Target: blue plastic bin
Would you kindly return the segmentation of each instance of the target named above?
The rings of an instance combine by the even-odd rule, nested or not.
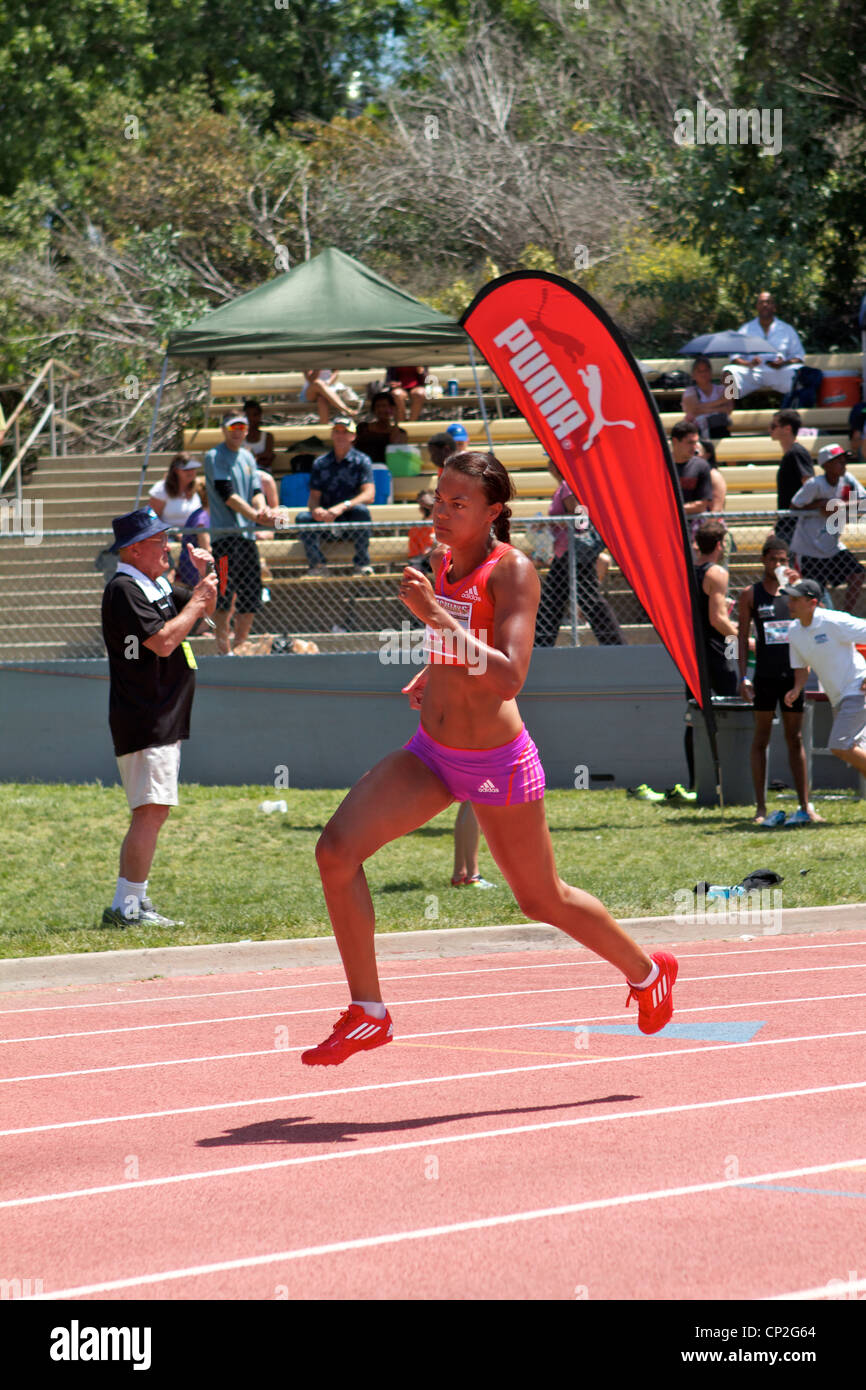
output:
[[[294,473],[284,475],[280,483],[279,499],[281,505],[287,507],[306,507],[308,503],[311,473]]]

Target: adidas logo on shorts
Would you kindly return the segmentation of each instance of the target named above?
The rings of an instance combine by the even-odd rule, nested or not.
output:
[[[488,779],[477,788],[479,792],[495,793],[499,792],[499,788],[494,785],[490,779]]]

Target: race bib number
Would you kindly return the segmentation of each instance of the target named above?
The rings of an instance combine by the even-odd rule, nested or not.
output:
[[[764,623],[764,634],[765,642],[769,645],[787,644],[789,639],[790,620],[776,620]]]
[[[465,645],[460,642],[457,634],[426,625],[424,653],[426,661],[450,661],[455,663],[461,661],[460,648],[462,648],[462,665],[466,662]],[[453,616],[464,630],[470,631],[472,603],[436,595],[437,601],[444,610]]]

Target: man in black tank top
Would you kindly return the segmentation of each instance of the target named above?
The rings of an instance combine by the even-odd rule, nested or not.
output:
[[[784,702],[784,695],[794,684],[787,634],[790,619],[788,601],[779,591],[780,586],[775,571],[779,566],[788,567],[788,546],[774,533],[767,537],[762,548],[763,573],[760,579],[741,594],[739,602],[739,636],[738,649],[741,691],[743,698],[753,702],[755,714],[755,732],[751,752],[751,766],[756,795],[756,825],[766,821],[766,783],[767,753],[776,707],[780,706],[792,776],[800,803],[799,820],[822,821],[810,804],[806,760],[802,739],[804,696],[800,695],[790,708]],[[752,622],[756,632],[756,652],[754,684],[746,678],[749,634]]]
[[[695,571],[698,590],[698,606],[712,692],[720,696],[733,697],[737,695],[738,680],[736,668],[729,652],[737,638],[737,628],[728,615],[728,573],[721,563],[724,551],[725,524],[717,519],[701,523],[695,535],[696,559]],[[694,788],[694,727],[689,723],[686,728],[684,744],[689,776],[689,789]],[[686,687],[687,699],[692,692]]]

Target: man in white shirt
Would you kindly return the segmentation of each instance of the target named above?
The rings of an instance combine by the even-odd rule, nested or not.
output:
[[[791,391],[797,370],[803,365],[805,356],[804,348],[794,328],[776,317],[776,308],[772,295],[767,291],[762,291],[757,298],[757,317],[740,326],[740,332],[753,334],[767,339],[768,351],[749,357],[736,357],[724,368],[734,377],[737,397],[741,398],[759,389],[771,389],[786,395]]]
[[[852,613],[866,576],[866,570],[841,541],[849,500],[856,499],[858,512],[866,498],[866,491],[846,467],[847,455],[839,445],[829,445],[819,451],[817,462],[824,473],[807,479],[790,500],[790,509],[800,514],[790,543],[791,552],[797,559],[797,567],[804,578],[814,579],[823,588],[831,588],[847,584],[843,608]]]
[[[805,686],[810,667],[815,672],[833,708],[834,719],[828,743],[833,754],[866,776],[866,660],[856,649],[855,643],[866,644],[866,621],[847,614],[818,607],[823,592],[815,580],[805,579],[780,590],[788,598],[791,620],[788,635],[791,665],[795,675],[794,685],[784,696],[785,705],[791,707]]]

